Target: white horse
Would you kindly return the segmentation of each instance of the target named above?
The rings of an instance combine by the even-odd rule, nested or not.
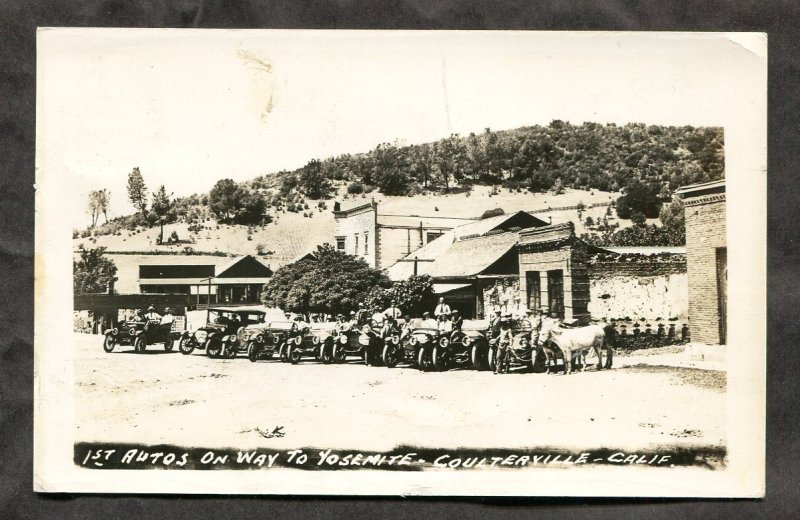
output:
[[[557,320],[546,318],[542,320],[537,343],[544,351],[547,361],[547,370],[549,374],[551,360],[554,356],[554,350],[547,345],[549,341],[556,345],[563,353],[565,368],[565,374],[571,374],[573,356],[578,355],[585,361],[585,355],[590,349],[594,351],[598,358],[597,370],[603,369],[602,348],[606,349],[607,356],[605,368],[611,368],[612,358],[613,356],[610,341],[611,330],[607,324],[596,324],[575,328],[562,328]],[[581,371],[585,370],[587,364],[583,361]]]

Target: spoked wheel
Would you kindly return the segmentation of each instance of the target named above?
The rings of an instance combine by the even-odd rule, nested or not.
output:
[[[496,368],[496,348],[490,348],[486,350],[486,361],[488,369],[494,371]]]
[[[173,349],[174,341],[172,337],[168,337],[165,341],[164,346],[164,348],[166,352],[171,352]]]
[[[211,338],[206,341],[205,349],[207,356],[214,359],[219,357],[222,353],[223,348],[220,339],[216,338]]]
[[[147,343],[145,338],[144,335],[140,335],[135,338],[134,343],[134,347],[135,351],[141,353],[145,351],[146,349]]]
[[[103,347],[105,352],[107,353],[111,353],[114,349],[116,343],[114,337],[110,335],[108,335],[104,338]]]
[[[190,337],[185,337],[180,339],[179,345],[179,349],[182,354],[187,355],[191,354],[195,348]]]
[[[333,345],[329,344],[324,344],[321,348],[321,353],[320,357],[323,364],[329,364],[333,363],[334,359],[333,350]]]
[[[332,354],[335,363],[340,364],[344,362],[346,358],[346,353],[343,348],[339,345],[334,345]]]
[[[397,366],[399,362],[400,358],[399,353],[399,348],[395,345],[387,343],[384,346],[382,354],[382,360],[385,366],[389,368],[393,368]]]
[[[278,351],[279,353],[279,357],[281,362],[287,362],[289,361],[288,352],[288,347],[287,343],[282,343],[284,344],[281,344]]]
[[[297,365],[301,359],[301,355],[298,349],[295,345],[290,345],[288,348],[288,359],[292,365]]]
[[[432,368],[437,371],[445,371],[447,368],[446,352],[438,345],[434,345],[432,349],[431,356],[431,360]]]
[[[432,369],[433,365],[431,354],[431,349],[424,347],[420,347],[418,352],[417,359],[418,368],[423,371],[428,371]]]
[[[258,353],[256,341],[252,341],[248,343],[247,351],[247,355],[248,359],[252,362],[256,362],[258,359]]]
[[[470,356],[470,360],[473,368],[477,370],[485,370],[487,366],[486,359],[486,355],[484,352],[486,349],[479,344],[474,344],[471,348]]]

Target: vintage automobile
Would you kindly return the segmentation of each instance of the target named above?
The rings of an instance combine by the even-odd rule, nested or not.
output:
[[[207,356],[213,358],[232,358],[239,354],[247,351],[248,340],[254,330],[258,329],[264,323],[266,310],[257,306],[241,306],[239,307],[208,307],[206,317],[206,324],[193,330],[186,331],[180,336],[179,349],[185,355],[191,354],[195,349],[205,350]]]
[[[103,346],[105,352],[111,353],[117,345],[126,345],[133,346],[136,352],[144,352],[148,345],[163,343],[165,351],[171,352],[175,341],[182,332],[173,330],[175,323],[162,325],[159,321],[138,320],[134,319],[126,321],[111,329],[105,331]]]
[[[434,369],[433,360],[433,347],[441,340],[442,334],[434,322],[428,323],[420,319],[411,319],[410,332],[402,338],[397,348],[387,350],[388,363],[384,362],[388,367],[395,367],[399,362],[404,361],[416,366],[421,370],[427,371]]]
[[[504,362],[507,369],[513,366],[520,367],[525,367],[535,371],[540,371],[544,369],[544,354],[541,349],[536,347],[536,340],[539,333],[528,318],[515,318],[511,320],[512,340],[512,345],[508,348]],[[488,331],[490,338],[488,342],[489,346],[483,367],[491,370],[495,369],[497,353],[497,336]]]
[[[334,340],[336,333],[336,323],[332,322],[326,322],[324,323],[311,323],[306,327],[302,327],[299,334],[295,335],[288,343],[287,352],[288,361],[292,364],[298,364],[303,358],[312,357],[318,361],[322,361],[325,365],[333,362],[333,357],[332,352]]]
[[[271,359],[277,354],[281,361],[288,362],[289,344],[302,340],[302,331],[298,322],[289,320],[278,320],[266,322],[257,326],[247,329],[247,357],[252,362]]]
[[[399,356],[397,352],[400,347],[400,336],[401,332],[400,328],[403,324],[403,320],[400,320],[389,329],[385,331],[375,323],[365,325],[361,328],[358,340],[360,344],[364,347],[364,361],[367,366],[379,366],[383,365],[393,368],[399,361]]]
[[[354,328],[347,328],[340,331],[334,331],[330,344],[325,347],[322,352],[322,359],[323,363],[341,363],[345,362],[348,356],[355,356],[364,359],[366,356],[366,347],[369,345],[361,341],[362,330]]]
[[[442,333],[437,343],[432,346],[430,357],[433,368],[437,370],[445,370],[457,366],[469,366],[479,370],[485,368],[488,359],[489,343],[486,336],[486,332],[489,327],[488,320],[464,320],[461,328],[447,333]]]

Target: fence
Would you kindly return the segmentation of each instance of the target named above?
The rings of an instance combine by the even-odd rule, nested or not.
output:
[[[635,350],[663,346],[684,344],[690,341],[689,325],[685,323],[656,321],[655,324],[641,320],[637,321],[631,320],[611,320],[611,325],[615,330],[613,345],[615,349],[628,350]]]

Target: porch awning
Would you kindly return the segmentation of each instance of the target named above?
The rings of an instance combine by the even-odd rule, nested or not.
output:
[[[467,283],[434,283],[433,286],[434,293],[438,295],[446,294],[451,292],[471,286],[473,284]]]

